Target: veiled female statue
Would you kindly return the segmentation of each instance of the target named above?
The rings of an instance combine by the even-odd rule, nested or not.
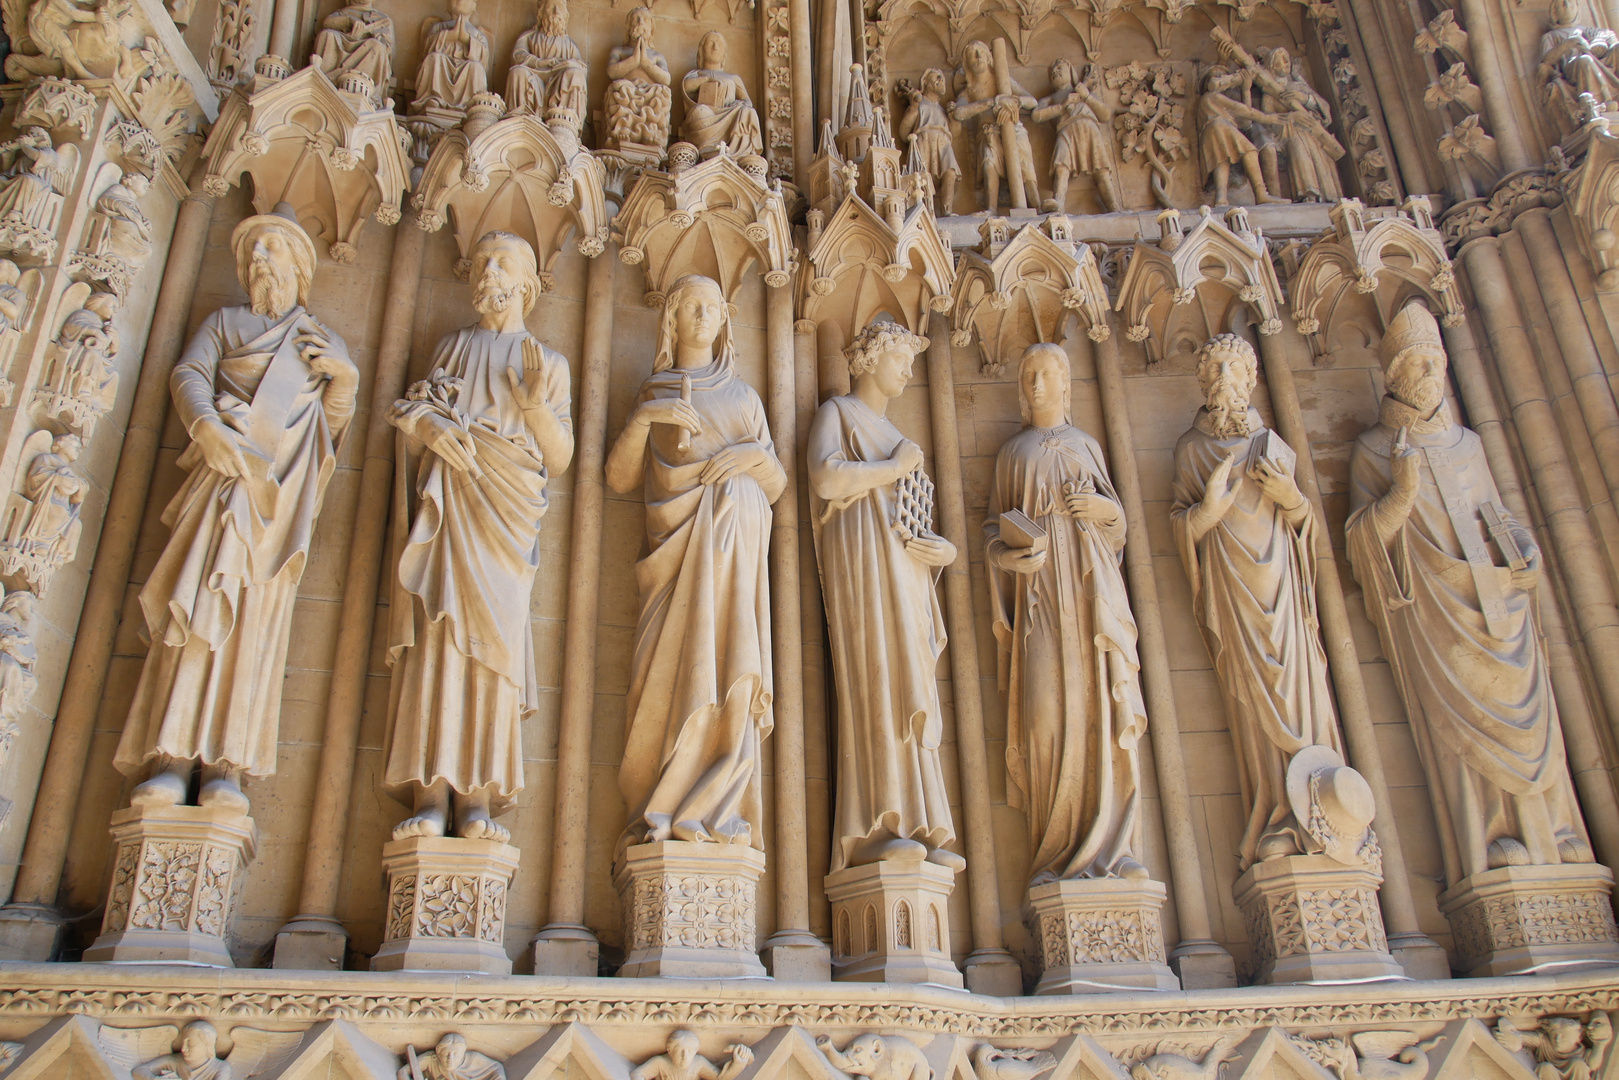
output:
[[[708,157],[724,148],[734,157],[763,154],[763,142],[759,118],[741,77],[725,70],[728,47],[723,34],[716,30],[703,35],[699,47],[698,66],[687,73],[680,84],[686,104],[683,138],[696,146],[703,157]]]
[[[1025,351],[1017,373],[1024,428],[1000,448],[985,531],[994,632],[1000,647],[1000,677],[1008,698],[1007,758],[1009,803],[1026,811],[1032,853],[1031,884],[1078,878],[1148,877],[1137,857],[1141,791],[1138,745],[1147,725],[1136,648],[1137,632],[1120,566],[1126,523],[1096,440],[1070,423],[1070,365],[1062,347],[1040,343]],[[1004,514],[1023,524],[1023,534],[1013,536]]]
[[[823,403],[810,430],[807,458],[815,536],[827,616],[838,705],[838,773],[831,871],[882,861],[930,861],[958,870],[966,860],[946,848],[955,838],[940,752],[944,726],[934,669],[947,641],[935,587],[938,570],[956,560],[956,547],[931,531],[930,491],[921,450],[886,417],[887,405],[905,391],[916,354],[926,348],[928,340],[887,319],[879,319],[861,330],[845,350],[854,392]]]
[[[716,281],[689,274],[668,289],[652,374],[642,385],[630,418],[606,462],[605,480],[616,491],[644,490],[648,554],[636,566],[641,605],[627,706],[626,739],[618,782],[631,814],[620,846],[672,840],[762,845],[760,744],[773,726],[771,647],[767,556],[773,503],[786,486],[758,394],[737,375],[727,300]]]

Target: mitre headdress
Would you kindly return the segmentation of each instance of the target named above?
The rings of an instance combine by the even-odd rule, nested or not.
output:
[[[1420,303],[1411,303],[1406,306],[1391,320],[1382,340],[1380,348],[1381,363],[1385,369],[1405,350],[1417,345],[1430,344],[1443,348],[1443,338],[1437,321],[1427,307]]]

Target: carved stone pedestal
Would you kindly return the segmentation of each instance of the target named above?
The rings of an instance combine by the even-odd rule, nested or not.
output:
[[[389,884],[384,941],[370,963],[373,971],[406,970],[453,971],[511,974],[512,965],[503,944],[508,888],[519,863],[520,851],[511,845],[488,840],[419,837],[388,842],[383,848],[383,868]]]
[[[255,821],[242,814],[209,806],[129,807],[112,814],[111,827],[115,851],[113,875],[101,934],[84,955],[86,962],[183,962],[226,967],[234,966],[224,938],[239,887],[256,845]]]
[[[1439,896],[1440,910],[1449,918],[1454,934],[1457,972],[1470,976],[1503,976],[1582,963],[1619,963],[1619,938],[1611,903],[1612,871],[1595,863],[1499,868],[1470,876]]]
[[[833,967],[835,980],[904,983],[928,983],[954,988],[964,988],[963,976],[951,960],[948,904],[956,872],[934,863],[886,861],[844,869],[826,877],[825,884],[834,926]]]
[[[757,885],[765,866],[765,855],[747,845],[664,841],[629,847],[614,880],[621,899],[629,952],[618,974],[627,977],[724,978],[767,976],[756,950]]]
[[[1074,994],[1103,993],[1126,989],[1180,990],[1180,983],[1166,961],[1160,914],[1167,890],[1162,883],[1148,880],[1112,878],[1049,882],[1029,889],[1035,931],[1040,944],[1044,971],[1035,994]]]
[[[1269,984],[1310,983],[1407,978],[1402,968],[1389,951],[1377,895],[1382,876],[1365,867],[1347,865],[1324,855],[1295,855],[1256,863],[1236,881],[1233,894],[1245,919],[1257,969],[1254,981]]]

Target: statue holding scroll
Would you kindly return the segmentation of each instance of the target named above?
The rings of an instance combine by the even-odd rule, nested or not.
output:
[[[199,803],[247,811],[239,777],[274,773],[283,681],[294,604],[326,487],[336,467],[337,447],[353,415],[359,376],[342,340],[304,307],[317,261],[314,246],[285,203],[273,213],[245,218],[231,234],[237,272],[250,303],[218,310],[203,321],[170,376],[175,412],[192,441],[177,463],[190,474],[162,516],[173,533],[139,594],[149,649],[114,761],[123,773],[151,772],[132,795],[135,805],[183,804],[194,763],[205,767]]]
[[[653,14],[648,6],[631,9],[627,19],[627,44],[615,47],[610,53],[607,71],[610,80],[604,110],[606,129],[604,145],[607,149],[643,153],[659,160],[667,147],[670,132],[671,76],[665,57],[652,46]]]
[[[401,433],[394,525],[401,550],[390,606],[391,722],[384,751],[386,791],[413,806],[413,814],[394,829],[394,839],[452,835],[505,842],[510,833],[492,819],[509,808],[522,785],[521,723],[538,706],[528,602],[540,561],[539,531],[549,504],[548,479],[568,468],[574,449],[567,361],[528,333],[523,321],[542,291],[533,248],[514,234],[490,231],[474,247],[470,277],[478,322],[448,334],[437,345],[427,381],[417,383],[394,405],[391,420]]]
[[[373,85],[372,104],[380,108],[391,86],[394,30],[391,18],[374,7],[374,0],[357,0],[326,17],[316,38],[310,63],[320,68],[336,84],[344,74],[353,72],[365,75]]]
[[[977,141],[980,171],[984,186],[984,208],[992,217],[997,211],[1001,178],[1005,177],[1014,206],[1039,207],[1040,201],[1028,133],[1021,120],[1022,111],[1034,109],[1038,103],[1010,74],[1004,50],[1005,39],[996,39],[996,48],[979,39],[968,43],[956,81],[961,90],[951,109],[952,116],[961,123],[978,118]]]
[[[509,115],[534,115],[545,121],[562,123],[577,133],[582,127],[586,114],[586,68],[579,48],[568,33],[569,11],[565,0],[539,0],[535,26],[521,35],[513,49],[508,75],[506,101]]]
[[[428,20],[422,30],[422,59],[418,67],[415,84],[415,98],[411,106],[412,113],[420,113],[433,108],[464,114],[474,96],[487,91],[487,70],[491,54],[489,36],[475,21],[476,0],[450,0],[450,15],[446,17]]]
[[[682,137],[697,147],[700,155],[705,159],[723,150],[735,157],[763,154],[763,141],[759,118],[741,76],[725,71],[728,47],[724,34],[717,30],[706,33],[700,41],[697,67],[688,72],[680,84],[686,105]]]
[[[1447,358],[1437,323],[1426,307],[1413,303],[1392,319],[1381,344],[1387,386],[1378,424],[1359,436],[1351,461],[1352,510],[1347,525],[1348,554],[1408,712],[1442,838],[1449,884],[1497,867],[1591,862],[1593,857],[1571,784],[1537,609],[1543,559],[1531,533],[1503,506],[1478,435],[1453,421],[1445,397]]]
[[[785,488],[786,476],[774,450],[761,398],[737,373],[727,301],[717,282],[696,274],[678,279],[668,291],[653,368],[606,463],[605,481],[619,493],[642,487],[646,510],[647,554],[636,566],[641,605],[628,697],[625,748],[618,781],[631,815],[620,847],[667,840],[763,845],[761,745],[773,726],[768,550],[773,504]]]
[[[1324,746],[1343,754],[1315,602],[1315,552],[1320,524],[1294,479],[1295,453],[1265,426],[1250,402],[1259,374],[1254,348],[1241,336],[1226,333],[1211,338],[1199,352],[1198,377],[1206,402],[1177,445],[1172,527],[1192,590],[1194,611],[1213,662],[1237,754],[1238,777],[1247,819],[1238,852],[1240,870],[1267,859],[1310,852],[1316,845],[1290,807],[1287,788],[1288,763],[1306,746]]]
[[[1026,813],[1032,854],[1031,885],[1064,879],[1149,876],[1137,857],[1141,799],[1139,746],[1147,721],[1140,681],[1135,624],[1120,565],[1126,522],[1097,441],[1070,423],[1070,364],[1060,345],[1036,344],[1023,353],[1017,377],[1024,428],[1000,447],[984,530],[994,633],[998,643],[1000,682],[1008,697],[1007,742],[1008,802]]]
[[[956,548],[932,530],[932,487],[924,472],[922,451],[886,417],[887,405],[905,391],[916,355],[928,342],[893,321],[878,319],[860,331],[844,352],[854,384],[853,393],[824,402],[812,423],[807,454],[812,510],[837,695],[839,765],[832,872],[881,860],[929,861],[958,870],[966,861],[946,847],[956,839],[940,753],[944,724],[934,671],[947,639],[934,584],[940,569],[956,560]]]

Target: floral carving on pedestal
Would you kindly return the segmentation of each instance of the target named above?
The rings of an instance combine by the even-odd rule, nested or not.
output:
[[[752,947],[756,912],[756,882],[731,876],[681,875],[643,878],[636,882],[628,937],[633,941],[633,948],[681,947],[735,949]]]
[[[1166,956],[1163,943],[1160,914],[1153,910],[1132,908],[1128,909],[1100,909],[1051,913],[1042,918],[1040,934],[1045,965],[1048,969],[1062,964],[1103,963],[1165,962]]]
[[[373,961],[372,970],[422,969],[441,970],[474,970],[505,974],[511,971],[504,949],[505,915],[510,882],[518,863],[518,850],[497,841],[415,837],[393,841],[384,848],[384,869],[390,881],[383,944]]]

